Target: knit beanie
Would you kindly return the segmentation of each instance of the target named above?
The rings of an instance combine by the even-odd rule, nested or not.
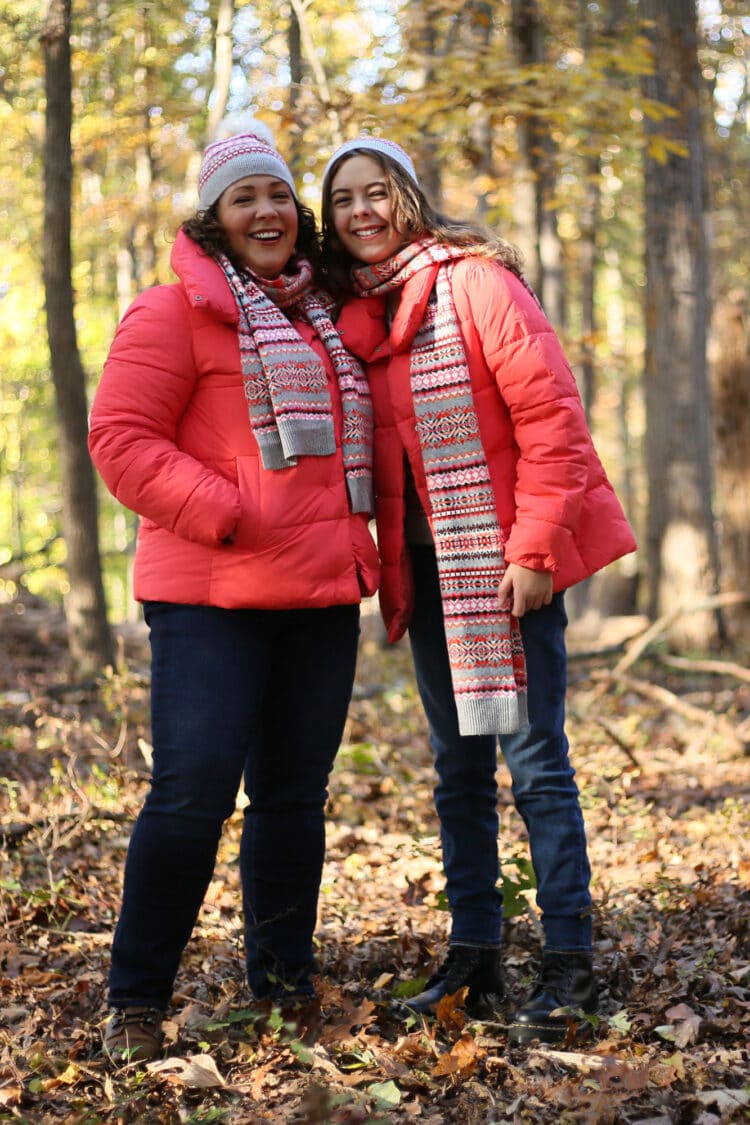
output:
[[[352,151],[361,149],[370,150],[389,157],[403,169],[417,187],[418,181],[414,165],[411,159],[404,149],[396,143],[382,138],[363,135],[346,142],[337,149],[327,164],[323,174],[323,192],[325,192],[327,179],[331,169],[341,156]]]
[[[236,181],[252,175],[271,175],[287,183],[296,198],[296,190],[290,170],[276,147],[271,131],[261,122],[251,117],[234,114],[224,119],[217,130],[217,140],[207,147],[204,154],[198,180],[199,206],[205,210],[216,202],[224,191]]]

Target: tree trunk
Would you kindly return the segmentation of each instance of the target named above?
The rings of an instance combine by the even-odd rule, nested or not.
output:
[[[595,343],[598,327],[596,317],[596,276],[598,264],[597,237],[600,198],[599,177],[599,157],[590,157],[586,162],[586,186],[579,222],[581,234],[579,252],[581,279],[581,334],[580,387],[587,419],[590,426],[596,393],[596,352]]]
[[[233,25],[235,6],[234,0],[219,0],[215,19],[212,23],[213,31],[212,54],[212,83],[208,98],[208,111],[204,138],[206,146],[215,140],[217,129],[226,112],[231,81],[233,53]],[[202,145],[190,157],[185,177],[185,194],[194,201],[196,207],[198,202],[198,180],[202,157]]]
[[[596,394],[596,341],[598,334],[596,310],[596,283],[600,264],[597,247],[600,218],[601,188],[601,156],[593,153],[584,158],[585,185],[579,221],[580,231],[579,257],[581,280],[581,340],[580,387],[587,418],[591,426]],[[605,7],[605,25],[600,36],[614,48],[627,18],[625,0],[607,0]],[[578,0],[578,26],[581,43],[585,54],[590,54],[594,32],[587,0]],[[608,81],[618,81],[614,75],[609,75]]]
[[[135,281],[139,290],[154,284],[156,280],[156,247],[154,193],[154,161],[151,134],[152,82],[146,62],[136,68],[134,75],[134,97],[141,120],[141,135],[143,139],[137,146],[134,153],[136,219],[131,238],[135,249]],[[147,59],[152,38],[149,24],[150,12],[145,6],[138,11],[138,24],[135,37],[136,53],[141,60]]]
[[[302,49],[301,30],[297,12],[290,5],[287,37],[290,77],[288,100],[289,108],[289,129],[288,162],[295,181],[301,182],[304,168],[303,135],[297,119],[304,73],[304,63]]]
[[[46,127],[44,147],[45,203],[43,251],[47,325],[58,424],[63,500],[63,530],[66,543],[69,589],[64,602],[71,654],[79,674],[91,674],[114,661],[112,638],[108,628],[99,550],[95,478],[87,447],[87,410],[85,377],[77,345],[71,272],[71,128],[72,118],[70,42],[71,0],[48,0],[41,38],[44,53],[46,104]]]
[[[619,386],[620,390],[617,411],[617,424],[620,437],[619,471],[616,482],[616,489],[627,513],[632,514],[638,510],[636,482],[637,468],[628,420],[631,413],[631,390],[628,372],[627,345],[627,313],[623,295],[626,287],[618,251],[612,247],[605,252],[604,285],[610,296],[606,304],[604,330],[615,369],[620,372]]]
[[[471,146],[471,158],[475,173],[481,177],[485,185],[477,193],[476,210],[477,218],[484,223],[490,207],[487,183],[496,179],[493,155],[493,129],[486,105],[481,102],[474,102],[472,109],[475,114],[471,120],[469,139]],[[486,66],[485,57],[492,38],[493,25],[492,20],[493,13],[492,5],[485,0],[467,0],[464,20],[470,47],[476,52],[478,69]]]
[[[434,86],[443,59],[447,53],[451,32],[440,42],[440,34],[433,20],[430,5],[420,0],[415,0],[405,8],[405,38],[413,72],[413,92],[428,90]],[[413,153],[421,187],[432,205],[440,209],[443,202],[442,167],[439,151],[439,140],[430,126],[423,123],[414,141]]]
[[[306,4],[301,0],[290,0],[299,33],[302,54],[310,70],[320,104],[324,109],[329,124],[333,146],[337,147],[344,141],[339,114],[334,104],[325,68],[316,48],[306,12]]]
[[[234,0],[218,0],[218,8],[214,28],[213,63],[213,79],[212,88],[209,98],[209,108],[206,129],[206,139],[208,144],[214,140],[218,126],[226,112],[231,81],[233,58],[233,34]]]
[[[527,197],[520,204],[518,216],[525,226],[520,228],[519,242],[527,262],[527,274],[554,326],[560,331],[566,326],[566,310],[562,247],[557,228],[557,215],[551,204],[555,188],[554,145],[545,127],[532,111],[524,123],[519,125],[519,140],[530,180],[527,184]],[[537,0],[512,0],[512,33],[519,65],[525,66],[544,61],[543,21]]]
[[[722,584],[725,590],[747,590],[750,579],[750,309],[746,293],[736,292],[726,296],[715,306],[709,351],[713,408],[718,515],[719,519]],[[750,654],[750,606],[737,606],[726,622],[730,638]]]
[[[653,42],[654,72],[643,80],[646,97],[670,106],[675,115],[647,123],[648,149],[645,160],[646,280],[646,354],[645,359],[646,459],[649,488],[647,551],[650,588],[649,613],[655,617],[718,589],[718,553],[712,513],[712,475],[706,351],[708,267],[703,217],[704,173],[699,111],[700,70],[697,55],[696,10],[694,0],[641,0],[643,18],[648,21]],[[716,622],[704,614],[685,616],[671,636],[679,642],[704,646],[716,631]]]

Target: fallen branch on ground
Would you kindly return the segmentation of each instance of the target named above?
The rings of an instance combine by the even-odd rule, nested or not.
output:
[[[664,666],[680,671],[725,675],[734,677],[750,683],[750,669],[733,662],[707,659],[694,659],[659,653],[657,658]]]
[[[657,638],[661,637],[680,617],[698,612],[746,603],[750,602],[750,593],[734,591],[710,596],[692,604],[677,607],[658,619],[628,647],[625,654],[613,669],[613,674],[617,676],[626,671],[632,666]]]
[[[614,683],[620,684],[626,688],[644,697],[659,703],[668,709],[701,726],[709,726],[733,747],[743,753],[747,751],[747,744],[742,727],[735,727],[723,716],[712,714],[708,711],[682,699],[674,693],[659,685],[614,671],[595,671],[591,676],[603,685],[605,690]]]
[[[81,811],[57,815],[53,818],[41,817],[31,821],[0,824],[0,847],[17,847],[25,836],[36,829],[47,829],[54,818],[55,822],[69,822],[79,820],[87,822],[92,821],[108,821],[114,823],[124,823],[133,821],[133,815],[129,812],[103,811],[89,808],[82,817]]]

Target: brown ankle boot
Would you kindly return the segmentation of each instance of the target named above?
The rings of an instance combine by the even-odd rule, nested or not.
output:
[[[161,1052],[163,1012],[155,1008],[144,1006],[133,1006],[112,1010],[103,1033],[103,1047],[112,1062],[121,1065],[131,1062],[143,1062],[156,1058]]]

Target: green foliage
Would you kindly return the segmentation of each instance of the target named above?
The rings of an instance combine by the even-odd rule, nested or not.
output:
[[[29,567],[24,583],[30,590],[54,601],[65,587],[61,566],[64,556],[63,542],[58,539],[61,502],[51,386],[46,368],[47,357],[40,343],[39,309],[24,306],[25,286],[16,283],[16,255],[10,255],[7,264],[9,278],[4,297],[0,302],[0,349],[5,359],[0,371],[0,565],[26,556]],[[17,583],[23,568],[11,568],[0,573],[0,596],[13,597],[17,592]]]
[[[536,889],[536,880],[530,859],[524,856],[503,859],[501,863],[501,885],[503,896],[503,918],[508,919],[520,916],[527,911],[526,892]],[[508,867],[515,867],[515,874],[509,874]]]
[[[376,1083],[372,1084],[366,1088],[368,1094],[375,1099],[375,1106],[377,1110],[389,1110],[396,1109],[400,1103],[401,1099],[401,1092],[398,1088],[393,1080]]]
[[[238,1023],[246,1024],[251,1023],[257,1019],[259,1015],[258,1011],[253,1009],[240,1009],[240,1010],[229,1012],[223,1020],[211,1021],[205,1025],[205,1030],[209,1032],[224,1029]]]
[[[344,769],[352,769],[361,774],[376,775],[382,772],[383,766],[376,747],[371,743],[354,743],[341,746],[334,768],[339,770]]]
[[[228,1120],[230,1113],[229,1109],[216,1106],[202,1106],[189,1113],[185,1119],[186,1125],[214,1125]]]
[[[628,1034],[632,1026],[632,1022],[629,1018],[626,1011],[620,1010],[607,1020],[609,1029],[617,1031],[623,1034]]]
[[[400,982],[393,988],[392,993],[393,997],[397,999],[408,999],[421,993],[426,986],[427,978],[423,977],[415,977]]]

